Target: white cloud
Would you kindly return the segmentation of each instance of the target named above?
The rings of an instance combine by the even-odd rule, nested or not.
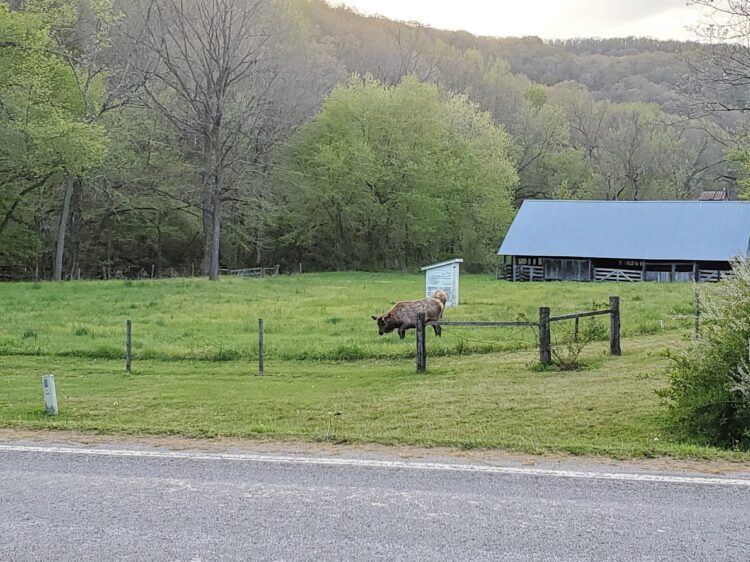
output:
[[[686,6],[686,0],[464,0],[459,2],[428,0],[330,0],[336,4],[344,4],[366,14],[376,14],[404,21],[417,21],[437,28],[469,31],[477,35],[511,36],[535,35],[546,38],[563,38],[589,36],[598,37],[609,37],[635,35],[671,39],[690,39],[694,36],[687,28],[698,22],[700,12],[697,8]]]

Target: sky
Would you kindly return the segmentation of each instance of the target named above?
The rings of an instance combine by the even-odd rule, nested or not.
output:
[[[694,6],[687,6],[687,0],[461,0],[457,2],[453,0],[332,0],[331,4],[346,5],[364,14],[379,15],[402,21],[416,21],[440,29],[465,30],[477,35],[502,36],[526,36],[533,35],[546,38],[648,36],[654,38],[687,40],[697,38],[688,28],[696,25],[700,18],[700,9]]]

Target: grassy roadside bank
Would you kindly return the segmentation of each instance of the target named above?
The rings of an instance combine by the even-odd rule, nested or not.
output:
[[[585,357],[590,367],[578,373],[538,372],[530,368],[534,353],[435,358],[427,376],[415,376],[411,362],[319,363],[282,362],[270,364],[268,376],[260,377],[244,362],[141,362],[131,376],[123,375],[121,361],[3,356],[0,383],[0,427],[23,429],[71,429],[109,434],[181,435],[191,437],[239,437],[343,443],[369,443],[502,449],[530,453],[560,452],[621,458],[662,456],[750,461],[750,455],[672,441],[662,427],[660,402],[654,391],[664,385],[664,349],[680,344],[674,337],[630,339],[623,358],[608,358],[601,343],[592,346]],[[39,374],[49,369],[56,373],[61,415],[50,419],[42,413]]]

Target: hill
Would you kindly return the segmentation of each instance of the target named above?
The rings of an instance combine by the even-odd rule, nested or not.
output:
[[[460,163],[435,154],[429,164],[416,132],[424,127],[372,112],[350,92],[357,77],[382,99],[393,98],[407,78],[412,92],[424,92],[414,82],[436,86],[441,102],[475,113],[472,124],[490,120],[505,160],[516,171],[497,179],[508,207],[527,198],[650,199],[693,199],[703,190],[727,190],[732,198],[740,197],[745,173],[736,149],[743,146],[744,116],[731,112],[696,115],[694,62],[703,61],[701,44],[636,38],[545,41],[538,38],[491,38],[368,17],[315,0],[265,0],[258,4],[232,3],[233,9],[254,10],[234,48],[244,50],[245,67],[217,98],[205,84],[215,81],[217,53],[201,53],[212,44],[193,41],[187,53],[162,40],[195,28],[208,37],[222,18],[196,18],[202,2],[169,0],[176,14],[148,13],[143,2],[98,3],[91,0],[35,0],[10,13],[0,0],[1,63],[11,70],[0,77],[0,179],[0,277],[9,278],[153,276],[216,270],[265,263],[293,269],[403,269],[466,252],[470,268],[492,270],[492,249],[500,245],[508,219],[478,233],[471,249],[446,237],[421,237],[410,252],[384,242],[398,199],[400,223],[407,225],[433,217],[432,231],[445,224],[441,217],[454,218],[449,228],[469,240],[477,229],[461,217],[498,214],[497,206],[451,180],[456,197],[431,198],[430,189],[449,192],[443,184],[419,185],[420,166],[448,165],[444,183],[471,168],[490,185],[490,172],[473,161],[482,150],[463,150]],[[363,129],[348,128],[346,165],[333,161],[344,154],[334,135],[311,138],[325,105],[337,107],[329,113],[374,125]],[[349,252],[349,257],[330,256],[330,246],[365,231],[378,252]],[[35,100],[23,94],[53,83],[52,95]],[[389,156],[387,138],[399,138],[399,155]],[[13,55],[19,44],[34,60]],[[316,182],[336,189],[313,191]],[[398,240],[415,234],[404,227]],[[387,186],[378,183],[388,169]]]

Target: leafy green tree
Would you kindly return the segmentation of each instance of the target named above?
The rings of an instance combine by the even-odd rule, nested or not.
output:
[[[107,142],[104,128],[85,119],[85,102],[81,97],[74,69],[57,50],[48,23],[39,15],[32,12],[10,12],[5,4],[0,4],[0,184],[2,188],[0,199],[0,247],[11,258],[23,258],[14,249],[15,245],[2,243],[5,231],[14,222],[16,226],[46,220],[38,214],[41,207],[27,204],[32,195],[36,194],[39,202],[43,190],[55,186],[70,185],[70,178],[82,175],[102,161],[107,151]],[[70,204],[70,188],[65,188],[65,206]],[[29,248],[20,248],[21,254],[28,253]]]
[[[396,86],[388,87],[369,77],[355,77],[327,97],[319,114],[295,136],[285,156],[281,184],[277,228],[284,231],[281,245],[302,248],[310,260],[325,268],[403,268],[460,254],[473,266],[487,266],[513,215],[512,202],[517,176],[508,155],[509,141],[506,133],[464,97],[451,95],[409,76]]]

